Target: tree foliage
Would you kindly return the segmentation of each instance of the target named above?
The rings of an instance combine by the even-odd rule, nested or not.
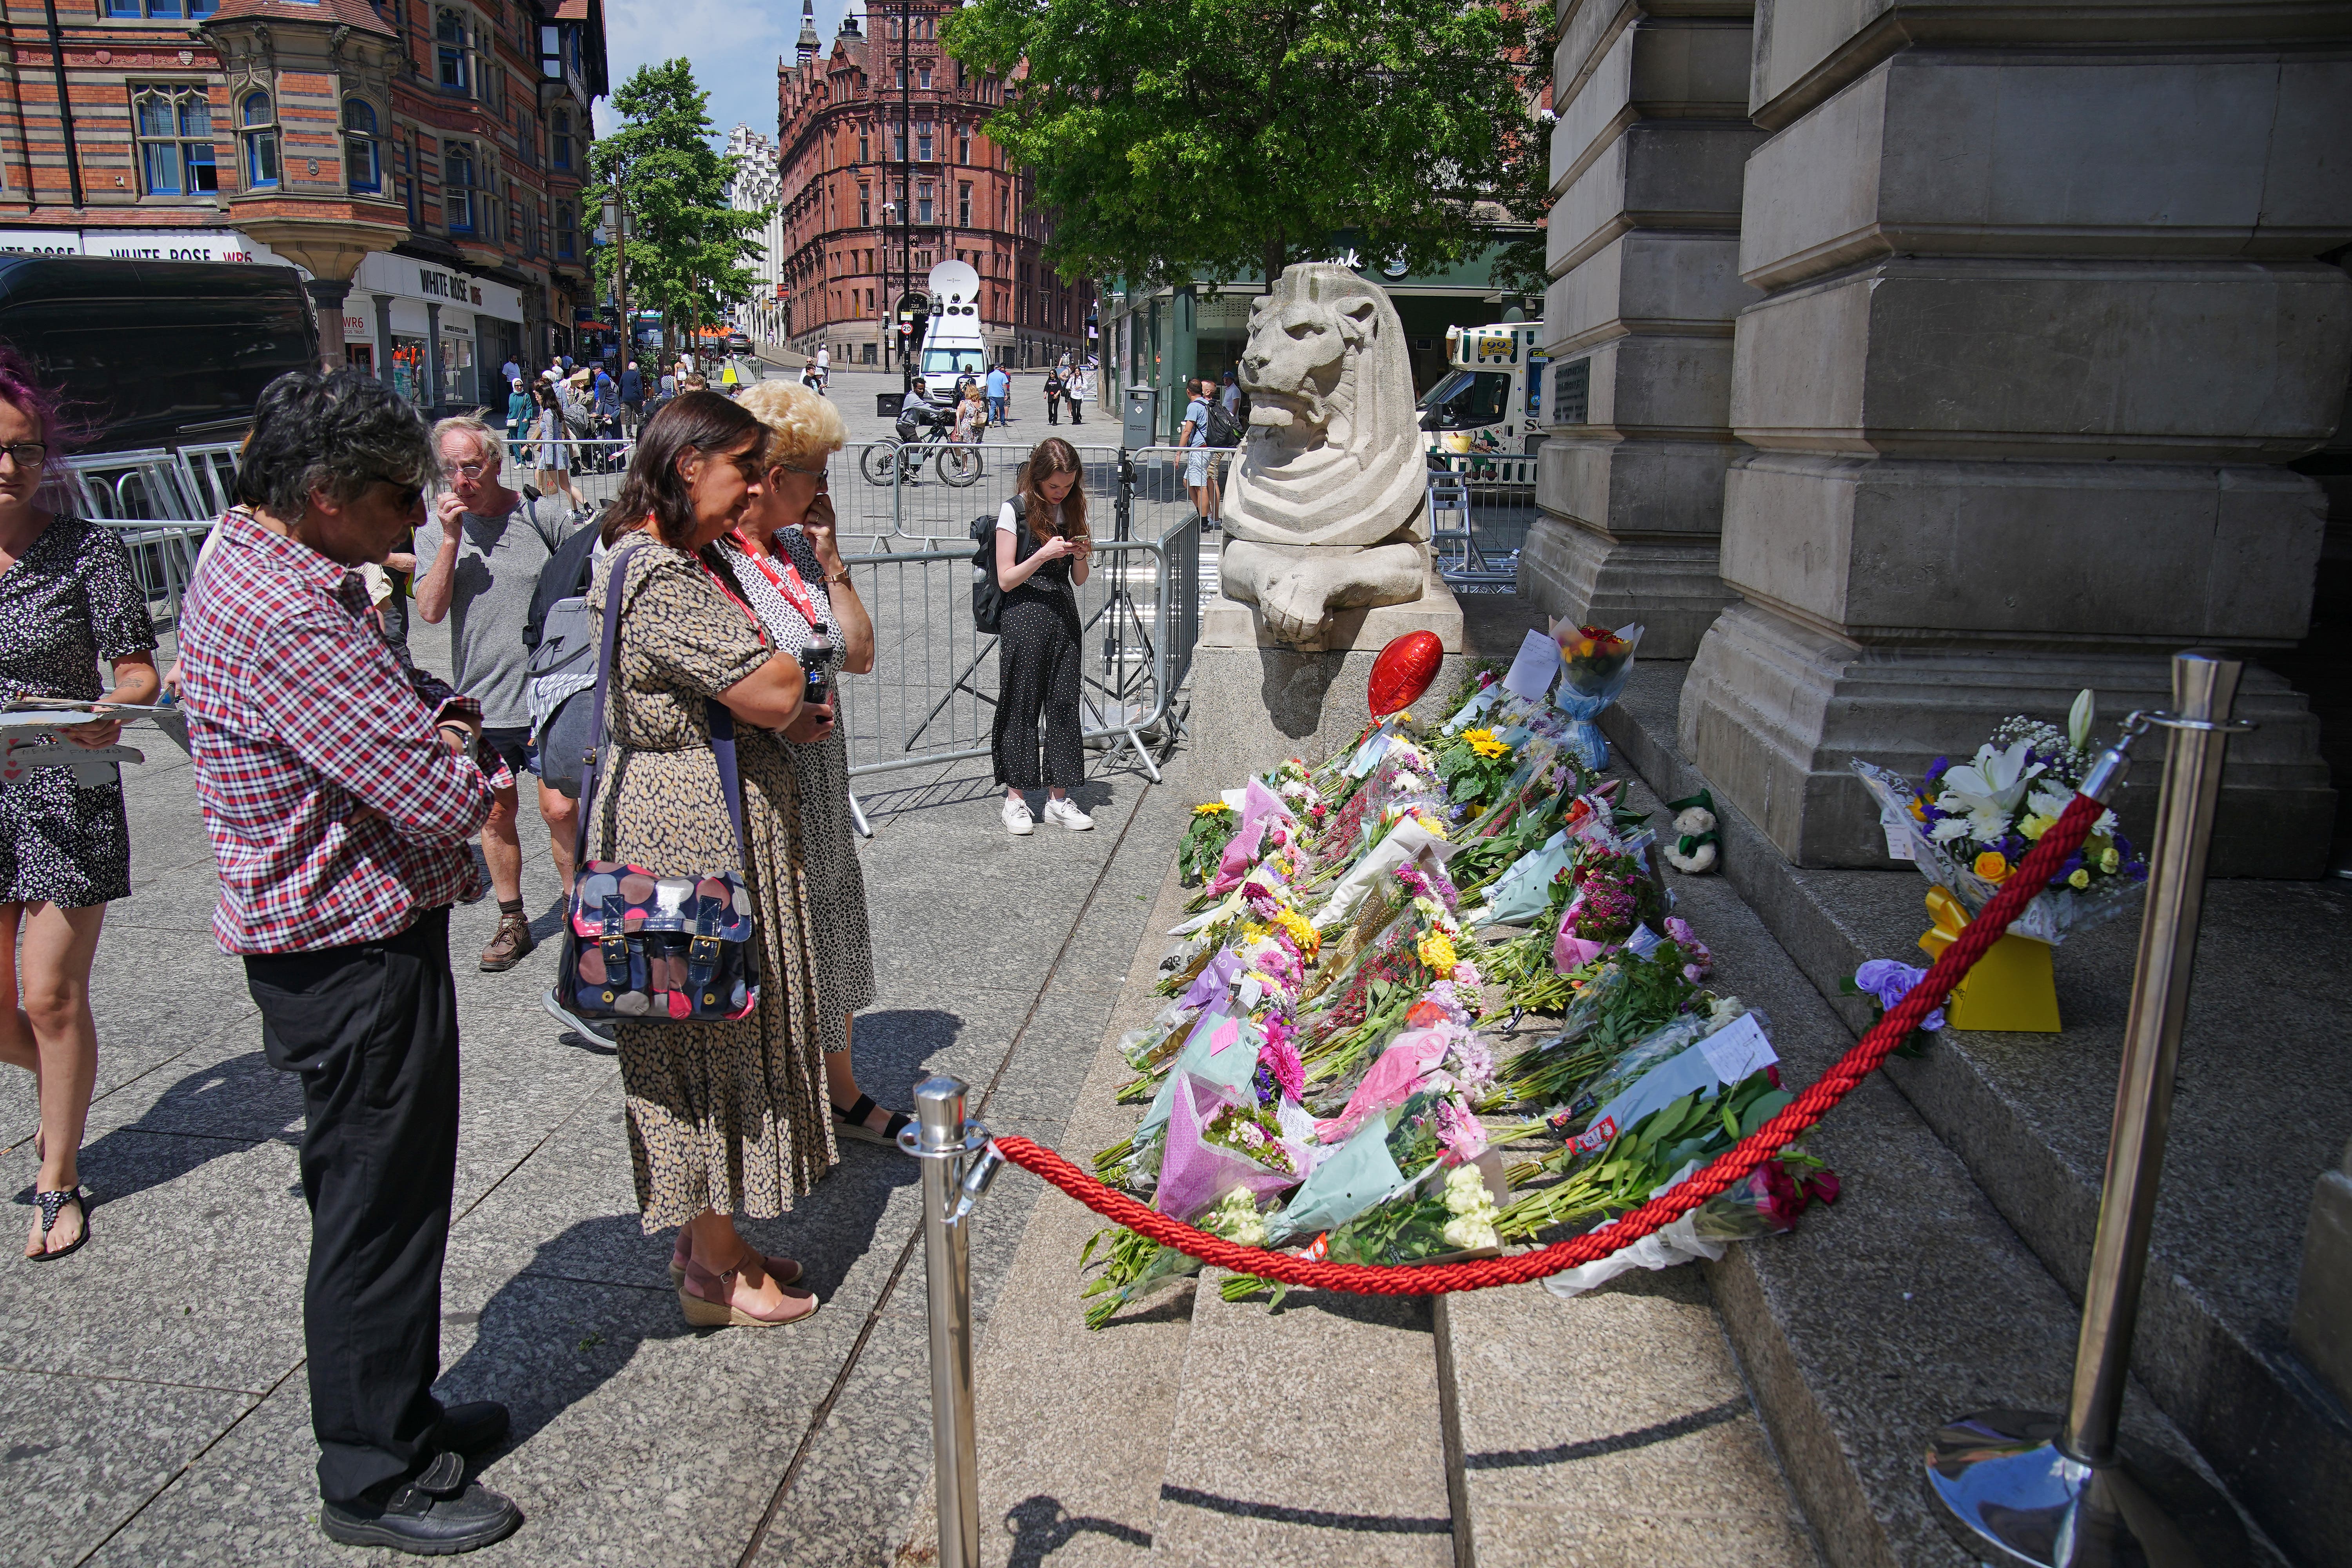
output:
[[[627,291],[632,307],[657,308],[667,317],[698,322],[718,320],[725,307],[751,296],[759,279],[745,263],[757,257],[767,212],[732,210],[727,201],[738,161],[722,155],[709,142],[715,128],[707,112],[708,94],[696,86],[688,60],[678,58],[641,67],[613,95],[613,104],[622,121],[617,130],[591,144],[591,173],[598,183],[584,194],[590,203],[601,205],[618,194],[626,212]],[[594,267],[599,289],[614,287],[619,246],[596,247]]]
[[[1549,71],[1548,56],[1528,53],[1531,17],[1519,0],[978,0],[949,16],[941,34],[950,53],[972,68],[1017,79],[987,131],[1036,174],[1038,202],[1056,214],[1046,258],[1064,276],[1117,276],[1145,286],[1278,273],[1286,263],[1327,253],[1334,235],[1346,231],[1361,255],[1424,270],[1454,264],[1490,240],[1473,219],[1525,214],[1526,160],[1543,161],[1542,135],[1528,113],[1528,85]]]

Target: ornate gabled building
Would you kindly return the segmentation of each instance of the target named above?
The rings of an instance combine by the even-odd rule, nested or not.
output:
[[[461,404],[496,396],[479,368],[570,350],[593,303],[582,189],[586,181],[591,102],[607,89],[601,0],[91,0],[72,16],[27,0],[0,0],[0,35],[12,66],[0,91],[0,250],[294,264],[307,273],[326,359],[382,371],[423,404]]]
[[[897,363],[891,308],[906,291],[921,289],[933,264],[961,258],[980,272],[982,332],[992,361],[1030,366],[1087,350],[1094,294],[1090,281],[1065,284],[1039,259],[1051,226],[1034,205],[1033,183],[985,133],[982,122],[1003,100],[1003,81],[967,70],[942,52],[936,31],[950,0],[908,0],[876,5],[869,30],[851,10],[827,51],[814,30],[812,0],[803,0],[803,25],[794,63],[779,67],[780,272],[785,342],[804,353],[828,345],[836,364]]]

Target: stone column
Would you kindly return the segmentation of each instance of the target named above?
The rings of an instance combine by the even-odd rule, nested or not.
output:
[[[314,277],[304,285],[313,302],[320,335],[322,367],[331,372],[344,368],[346,358],[343,316],[344,305],[352,288],[351,280]]]
[[[2323,1173],[2316,1184],[2305,1232],[2302,1268],[2289,1339],[2294,1349],[2338,1400],[2352,1405],[2352,1145],[2347,1145],[2341,1167]]]
[[[1538,456],[1538,517],[1521,556],[1520,590],[1552,614],[1614,626],[1639,619],[1648,626],[1643,655],[1687,659],[1730,595],[1717,570],[1725,469],[1738,449],[1729,429],[1733,318],[1759,294],[1738,278],[1741,169],[1764,135],[1747,118],[1752,5],[1666,5],[1649,0],[1570,0],[1554,64],[1558,119],[1550,152],[1554,203],[1547,228],[1551,283],[1545,311],[1549,384],[1542,390],[1552,429]]]
[[[394,297],[384,293],[373,293],[372,298],[376,314],[377,376],[388,384],[392,384],[393,348],[391,311]]]
[[[2352,241],[2352,184],[2324,174],[2352,137],[2352,61],[2263,43],[2256,9],[2169,6],[2158,30],[2098,5],[2000,10],[1896,4],[1837,12],[1759,0],[1751,111],[1773,135],[1748,160],[1740,240],[1741,276],[1768,294],[1738,318],[1730,420],[1751,451],[1733,463],[1725,488],[1722,576],[1743,597],[1706,632],[1682,692],[1685,753],[1788,855],[1804,866],[1885,865],[1874,809],[1845,764],[1859,753],[1917,775],[1937,754],[1965,754],[2011,711],[2059,719],[2077,687],[2096,687],[2105,720],[2166,700],[2168,652],[2196,642],[2255,652],[2289,647],[2305,633],[2323,529],[2319,486],[2281,465],[2325,443],[2338,419],[2352,359],[2352,279],[2310,258]],[[2249,668],[2237,711],[2262,727],[2232,743],[2211,865],[2221,875],[2312,876],[2322,870],[2334,801],[2305,701],[2274,674]],[[2154,769],[2122,801],[2128,829],[2152,816]]]

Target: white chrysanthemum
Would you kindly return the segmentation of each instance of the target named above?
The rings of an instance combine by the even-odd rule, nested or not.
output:
[[[1253,1196],[1246,1189],[1237,1188],[1226,1195],[1202,1220],[1202,1227],[1227,1241],[1242,1246],[1262,1247],[1266,1239],[1266,1230]]]

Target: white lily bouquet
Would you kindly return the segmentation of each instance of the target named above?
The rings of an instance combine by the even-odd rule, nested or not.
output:
[[[1927,879],[1950,890],[1972,916],[1979,911],[2065,808],[2095,758],[2088,737],[2095,716],[2095,694],[2086,688],[2075,698],[2065,731],[2043,721],[2016,715],[2003,721],[1970,760],[1956,764],[1936,758],[1917,791],[1892,771],[1855,759],[1851,765],[1879,804],[1891,853],[1912,859]],[[2053,944],[2123,911],[2147,879],[2146,860],[2123,834],[2113,811],[2103,812],[2085,842],[2010,928],[2011,933]]]

